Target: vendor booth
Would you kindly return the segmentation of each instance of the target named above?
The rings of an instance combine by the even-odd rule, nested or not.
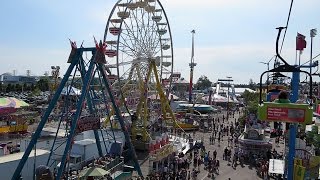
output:
[[[272,149],[272,143],[269,139],[264,136],[264,133],[262,129],[246,128],[242,135],[241,134],[239,138],[240,150],[245,154],[250,154],[248,153],[256,154],[264,152],[268,152],[267,151]]]

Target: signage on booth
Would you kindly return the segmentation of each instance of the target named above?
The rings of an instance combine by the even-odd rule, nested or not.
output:
[[[83,117],[78,120],[77,124],[76,133],[79,133],[90,130],[96,130],[100,128],[100,119],[99,117],[85,116],[87,117]]]
[[[289,122],[294,122],[298,123],[300,122],[304,122],[305,116],[305,109],[292,108],[278,107],[268,107],[267,110],[267,119],[270,120],[280,121]]]

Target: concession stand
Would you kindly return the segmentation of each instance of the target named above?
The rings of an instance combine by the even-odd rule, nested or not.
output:
[[[246,127],[243,133],[239,137],[238,142],[239,140],[240,150],[245,154],[250,154],[248,153],[257,154],[263,152],[267,152],[267,151],[272,149],[272,143],[268,137],[267,139],[264,135],[264,130],[262,129],[248,128]]]

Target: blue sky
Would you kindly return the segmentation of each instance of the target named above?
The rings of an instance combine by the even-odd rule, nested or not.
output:
[[[191,51],[191,30],[195,28],[195,62],[199,65],[195,66],[195,79],[205,74],[212,82],[231,75],[236,83],[248,83],[252,78],[256,83],[261,72],[267,69],[266,65],[257,63],[261,61],[268,61],[275,53],[276,27],[285,25],[289,7],[291,0],[198,0],[194,1],[188,0],[161,0],[171,25],[174,47],[175,71],[180,71],[185,78],[189,79],[189,66]],[[0,7],[0,63],[0,73],[17,71],[18,74],[26,74],[26,70],[30,69],[32,74],[40,75],[49,70],[51,65],[62,66],[61,75],[65,71],[68,64],[66,63],[70,48],[68,37],[80,44],[83,40],[85,46],[93,46],[92,36],[102,39],[108,17],[113,6],[116,2],[115,0],[77,1],[22,0],[22,1],[13,0],[11,1],[4,1]],[[307,35],[307,47],[302,55],[302,63],[310,58],[310,45],[309,30],[313,28],[320,28],[319,0],[295,0],[293,6],[290,22],[282,53],[289,63],[295,63],[295,37],[297,32]],[[320,54],[320,35],[314,38],[313,55]]]

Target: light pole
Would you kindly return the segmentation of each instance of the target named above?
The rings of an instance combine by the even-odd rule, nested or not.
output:
[[[56,89],[57,85],[57,81],[60,73],[59,70],[60,72],[60,66],[51,66],[52,71],[51,72],[52,77],[54,80],[54,84],[52,86],[51,93],[53,94]]]
[[[263,61],[259,62],[259,63],[267,65],[267,66],[268,70],[267,68],[268,72],[270,69],[269,67],[270,61],[274,59],[275,56],[276,58],[276,55],[272,56],[272,58],[267,62],[261,62]],[[267,74],[267,86],[269,83],[269,71]]]
[[[317,34],[317,29],[311,29],[310,32],[311,43],[310,48],[310,74],[312,74],[312,56],[313,52],[312,54],[313,48],[313,39]],[[311,80],[310,83],[312,83]]]
[[[226,119],[228,122],[229,112],[229,98],[230,98],[229,94],[230,82],[232,82],[233,81],[231,76],[227,76],[226,78],[228,79],[218,79],[218,81],[223,81],[228,82],[228,88],[227,92],[228,90],[227,94],[228,92],[227,96],[228,100],[227,98],[227,114]]]
[[[195,30],[193,30],[191,31],[192,35],[192,46],[191,61],[189,64],[190,68],[190,77],[189,92],[189,104],[193,103],[192,102],[192,93],[193,79],[193,75],[194,67],[198,64],[194,63],[194,38]]]
[[[227,114],[226,119],[228,123],[229,111],[229,105],[230,95],[229,91],[230,85],[230,80],[233,78],[231,76],[227,76],[228,80],[228,94],[227,98],[228,96],[227,109]]]

